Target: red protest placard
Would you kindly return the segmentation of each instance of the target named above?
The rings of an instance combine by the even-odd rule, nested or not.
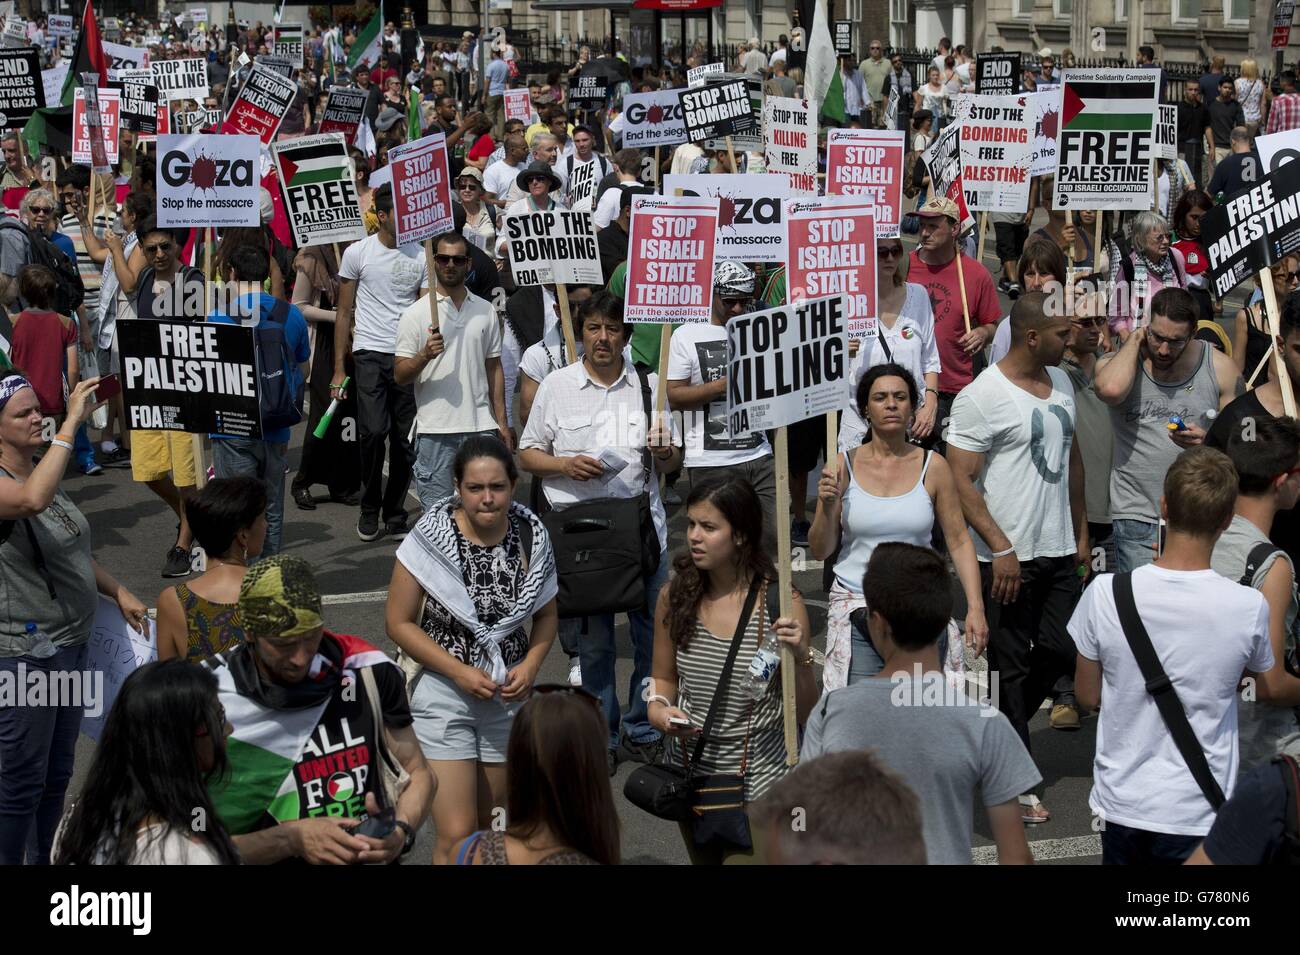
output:
[[[90,165],[98,171],[107,171],[109,165],[119,160],[120,112],[120,90],[88,88],[97,103],[91,110],[86,109],[86,98],[87,88],[79,87],[75,91],[73,110],[73,163],[80,165]],[[96,149],[95,138],[92,134],[97,126],[102,149]]]
[[[638,196],[633,199],[630,229],[629,258],[626,280],[625,317],[629,322],[669,323],[706,322],[711,320],[715,244],[719,217],[719,200],[715,197],[684,197]]]
[[[507,89],[504,94],[505,120],[518,119],[526,124],[531,123],[532,113],[532,104],[529,89]]]
[[[826,194],[858,197],[871,204],[878,237],[898,237],[900,229],[906,132],[893,130],[831,129],[827,135],[827,169]]]
[[[445,135],[439,132],[391,149],[388,155],[392,178],[397,243],[401,245],[421,241],[451,230],[453,226],[453,218]]]
[[[850,339],[861,339],[875,333],[877,313],[876,252],[877,229],[873,214],[874,206],[855,197],[827,197],[819,199],[786,199],[784,214],[787,238],[787,301],[796,305],[804,301],[838,295],[843,295]]]

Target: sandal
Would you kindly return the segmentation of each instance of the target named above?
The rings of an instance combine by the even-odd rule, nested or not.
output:
[[[1022,823],[1029,825],[1041,824],[1050,821],[1051,815],[1035,794],[1023,794],[1018,797],[1022,813]]]

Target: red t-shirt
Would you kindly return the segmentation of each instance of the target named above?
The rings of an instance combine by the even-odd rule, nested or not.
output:
[[[38,398],[42,414],[55,415],[64,413],[63,378],[67,347],[77,342],[77,327],[70,319],[48,311],[24,310],[13,319],[13,338],[10,359],[15,368],[20,369],[31,385]]]
[[[396,77],[399,75],[397,70],[392,68],[387,68],[375,67],[371,72],[371,82],[377,87],[382,90],[388,77]]]
[[[489,157],[496,147],[491,135],[485,134],[478,137],[468,152],[467,159],[474,160]]]
[[[961,293],[958,287],[956,258],[939,267],[926,265],[914,250],[910,255],[910,265],[906,281],[925,286],[934,313],[936,342],[942,368],[939,378],[939,391],[957,393],[973,380],[972,358],[958,343],[965,334]],[[972,328],[997,322],[1002,317],[995,287],[987,269],[967,256],[962,265]]]

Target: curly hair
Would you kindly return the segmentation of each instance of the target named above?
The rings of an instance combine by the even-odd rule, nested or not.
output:
[[[736,477],[721,477],[702,482],[693,487],[686,501],[687,510],[699,503],[711,503],[729,524],[737,544],[739,575],[749,581],[757,576],[768,582],[777,580],[777,572],[771,557],[762,550],[763,512],[757,494],[748,480]],[[674,575],[669,586],[668,622],[670,635],[677,650],[685,649],[695,629],[700,600],[709,586],[708,573],[697,568],[688,552],[677,555],[673,563]]]

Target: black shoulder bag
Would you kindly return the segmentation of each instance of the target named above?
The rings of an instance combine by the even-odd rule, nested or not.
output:
[[[632,498],[604,497],[583,501],[547,512],[541,517],[550,537],[558,576],[557,612],[562,619],[644,610],[646,606],[645,580],[659,570],[661,552],[651,510],[648,483],[653,476],[649,447],[642,447],[643,488],[640,494]],[[645,373],[637,369],[647,428],[652,420],[650,387]]]
[[[682,744],[682,768],[665,764],[638,767],[626,780],[624,794],[631,803],[657,817],[672,821],[690,823],[695,845],[705,846],[715,842],[744,849],[752,846],[747,817],[744,812],[744,783],[748,754],[748,728],[740,773],[696,776],[695,772],[705,744],[710,737],[722,710],[734,665],[763,582],[756,576],[751,585],[737,624],[715,694],[701,733],[697,738],[689,762]]]
[[[1226,800],[1223,791],[1212,773],[1203,749],[1192,728],[1171,681],[1164,670],[1136,607],[1133,592],[1131,574],[1126,573],[1113,576],[1113,593],[1121,625],[1130,648],[1137,662],[1148,692],[1152,697],[1179,751],[1204,795],[1216,812]]]
[[[1243,574],[1237,583],[1253,589],[1256,572],[1274,555],[1281,555],[1286,552],[1269,541],[1261,541],[1253,546],[1247,556],[1247,560]],[[1284,653],[1284,669],[1293,676],[1300,676],[1300,648],[1294,648]]]

